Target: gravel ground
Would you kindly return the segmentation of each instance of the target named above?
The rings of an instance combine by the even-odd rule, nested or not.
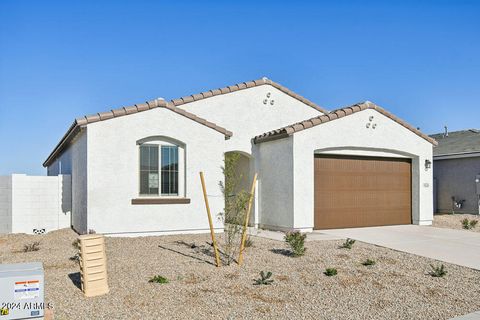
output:
[[[255,237],[253,247],[248,248],[244,266],[213,267],[208,235],[191,235],[133,238],[106,238],[110,294],[86,299],[74,282],[78,280],[78,265],[68,259],[76,253],[71,244],[76,237],[73,231],[65,229],[40,236],[12,235],[0,237],[0,263],[10,263],[32,261],[43,261],[46,274],[46,302],[51,302],[55,308],[55,319],[224,319],[444,319],[480,310],[480,272],[445,263],[448,274],[443,278],[434,278],[428,275],[431,263],[439,264],[433,260],[363,243],[357,242],[351,250],[338,248],[342,241],[324,241],[308,242],[306,255],[299,258],[284,256],[285,243]],[[271,286],[254,286],[253,281],[261,270],[272,271],[274,282]],[[40,251],[25,253],[21,251],[23,244],[41,241]],[[167,277],[171,282],[167,284],[148,283],[149,278],[158,274]],[[338,276],[327,277],[322,272],[328,267],[338,268]],[[360,264],[367,258],[376,259],[376,265],[367,267]],[[184,243],[195,243],[198,247],[193,249]]]
[[[471,232],[480,232],[480,215],[464,214],[435,214],[434,217],[433,226],[438,227],[454,229],[459,229],[464,230],[462,227],[461,221],[466,218],[470,220],[478,220],[479,222],[475,228],[470,230],[465,230]]]

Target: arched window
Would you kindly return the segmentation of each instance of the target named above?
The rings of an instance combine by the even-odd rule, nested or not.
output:
[[[139,195],[151,197],[166,197],[185,196],[185,144],[177,140],[162,136],[154,136],[137,141],[139,148]]]

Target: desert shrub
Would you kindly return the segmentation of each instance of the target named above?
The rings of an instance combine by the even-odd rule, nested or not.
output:
[[[78,238],[76,239],[72,242],[72,247],[75,249],[80,249],[80,241]]]
[[[72,246],[76,251],[75,255],[70,257],[69,260],[79,262],[80,260],[80,241],[77,237],[72,243]]]
[[[337,269],[335,268],[327,268],[324,273],[327,276],[333,276],[337,275]]]
[[[225,201],[224,211],[219,214],[219,218],[223,220],[224,224],[223,243],[220,243],[226,266],[230,264],[234,261],[240,246],[241,236],[248,203],[250,198],[250,193],[244,190],[239,190],[243,175],[236,170],[238,162],[240,158],[240,154],[236,153],[225,153],[224,165],[222,169],[225,178],[224,182],[220,180],[219,185]]]
[[[352,249],[353,245],[355,242],[355,240],[353,239],[347,238],[345,242],[341,245],[341,248]]]
[[[253,237],[247,236],[246,240],[245,241],[245,248],[252,247],[254,243],[253,239],[251,238]]]
[[[162,276],[158,275],[155,276],[149,280],[150,283],[154,283],[165,284],[169,283],[169,280],[166,278]]]
[[[35,242],[24,245],[23,252],[30,252],[39,251],[40,249],[40,242],[36,241]]]
[[[284,239],[289,245],[291,249],[293,256],[297,257],[300,256],[304,255],[306,248],[304,247],[304,243],[307,235],[302,233],[298,231],[292,231],[294,232],[289,232],[285,235]]]
[[[445,271],[445,266],[442,264],[439,266],[430,265],[431,269],[432,270],[428,273],[433,277],[442,277],[446,275],[447,273],[446,269]]]
[[[478,222],[478,220],[470,220],[467,218],[466,218],[461,221],[462,227],[462,228],[467,230],[474,229],[476,226]]]
[[[371,266],[376,264],[376,262],[374,260],[370,259],[366,259],[363,263],[362,261],[362,265],[367,266]]]
[[[268,285],[272,284],[274,280],[272,279],[270,279],[272,275],[272,272],[269,271],[265,273],[266,272],[262,271],[260,273],[260,277],[261,278],[253,280],[256,282],[253,284],[258,285]]]

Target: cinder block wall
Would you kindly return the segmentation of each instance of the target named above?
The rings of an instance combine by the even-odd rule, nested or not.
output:
[[[33,234],[34,230],[47,232],[58,229],[70,227],[71,203],[71,178],[69,175],[49,176],[29,176],[22,174],[15,174],[5,177],[0,177],[0,215],[2,223],[0,225],[0,233],[22,233]]]

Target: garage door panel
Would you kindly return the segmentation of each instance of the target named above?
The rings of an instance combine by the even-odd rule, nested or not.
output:
[[[405,224],[411,224],[411,163],[409,159],[374,158],[360,157],[316,156],[315,161],[315,170],[314,174],[315,186],[315,228],[317,229]]]
[[[410,220],[406,220],[401,217],[402,211],[392,210],[387,207],[380,207],[377,209],[382,210],[382,214],[375,216],[363,214],[362,212],[358,212],[355,214],[350,214],[347,221],[344,216],[345,210],[332,210],[330,215],[326,216],[321,222],[323,224],[315,226],[315,229],[343,228],[356,227],[379,226],[390,225],[411,224]]]

